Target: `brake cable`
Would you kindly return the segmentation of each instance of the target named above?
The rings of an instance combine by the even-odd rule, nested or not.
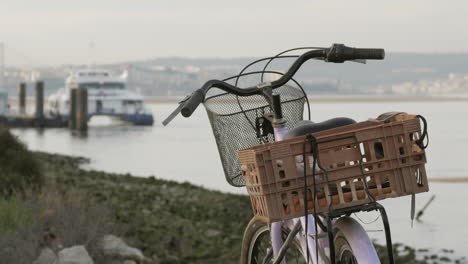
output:
[[[294,51],[299,50],[303,50],[322,49],[322,50],[327,48],[322,47],[297,47],[299,48],[295,48],[283,51],[279,53],[273,57],[271,57],[267,63],[265,65],[263,69],[264,72],[270,64],[271,63],[276,59],[279,58],[284,58],[288,56],[281,56],[281,55]],[[299,86],[303,92],[306,98],[306,102],[308,111],[308,120],[311,120],[311,116],[310,103],[307,94],[304,89],[300,86]],[[262,72],[261,78],[261,82],[263,82],[263,79],[264,75]],[[299,55],[295,55],[294,57],[299,57]]]
[[[286,74],[285,73],[274,71],[255,71],[253,72],[249,72],[240,74],[223,79],[222,81],[228,81],[237,78],[250,75],[262,73],[272,73],[282,75]],[[246,119],[249,123],[253,130],[256,131],[255,125],[253,123],[248,117],[245,111],[240,102],[239,97],[240,96],[236,96],[237,101],[240,109]],[[294,82],[303,92],[306,98],[308,98],[307,97],[303,88],[294,78],[289,79]],[[309,112],[309,120],[310,118],[310,110]],[[237,82],[236,81],[235,86],[237,86]],[[296,99],[294,99],[290,101],[293,101]],[[289,102],[289,101],[285,101],[285,102]]]
[[[416,144],[422,149],[426,149],[429,143],[429,137],[427,129],[427,122],[425,118],[421,115],[417,115],[416,117],[420,119],[421,119],[422,123],[423,121],[424,127],[423,132],[420,138],[415,141]],[[424,140],[427,136],[427,140],[426,144],[424,144]]]
[[[316,263],[318,263],[318,256],[319,254],[318,249],[319,245],[318,228],[318,218],[316,210],[316,205],[318,204],[317,197],[316,178],[315,180],[316,174],[315,167],[317,166],[318,148],[317,140],[312,134],[308,134],[305,139],[303,145],[303,155],[304,189],[304,198],[303,196],[304,204],[305,232],[306,244],[307,263],[309,263],[310,255],[308,244],[308,195],[309,193],[307,181],[307,167],[306,146],[306,142],[310,142],[311,151],[313,159],[312,169],[313,191],[313,213],[315,234],[314,238],[315,244],[315,251]]]
[[[319,47],[297,47],[299,48],[295,48],[283,51],[272,57],[270,57],[269,61],[266,63],[263,69],[264,72],[266,69],[272,61],[278,58],[288,57],[286,56],[281,56],[281,55],[294,51],[298,50],[311,49],[325,49],[327,48]],[[263,82],[263,77],[264,75],[262,73],[261,78],[261,82]],[[300,57],[297,55],[293,55],[290,57]]]

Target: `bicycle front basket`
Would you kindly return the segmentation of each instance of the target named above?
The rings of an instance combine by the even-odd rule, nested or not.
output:
[[[248,148],[262,143],[273,142],[274,138],[270,135],[261,139],[257,138],[256,128],[255,130],[256,119],[271,111],[270,107],[263,96],[257,95],[242,97],[227,93],[222,93],[206,97],[204,104],[208,114],[219,152],[226,179],[233,186],[240,187],[245,185],[241,173],[237,152],[242,149]],[[292,127],[299,121],[303,119],[304,104],[306,101],[306,96],[302,90],[291,85],[287,84],[273,90],[281,96],[283,115],[287,122],[286,124],[288,128]]]

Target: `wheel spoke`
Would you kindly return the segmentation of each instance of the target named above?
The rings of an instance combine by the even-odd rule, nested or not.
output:
[[[250,242],[254,244],[253,245],[250,258],[252,263],[258,264],[262,264],[263,260],[267,257],[269,249],[272,250],[271,244],[270,233],[268,229],[264,229],[261,234],[256,235],[256,240]],[[299,244],[298,241],[294,241],[291,246],[288,250],[285,258],[291,263],[295,263],[297,264],[302,263],[306,263],[303,258],[302,249]],[[285,240],[289,232],[287,230],[283,230],[283,240]]]

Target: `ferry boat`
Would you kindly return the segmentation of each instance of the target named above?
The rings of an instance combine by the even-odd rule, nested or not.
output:
[[[88,92],[88,120],[95,116],[101,115],[117,117],[135,125],[145,125],[152,126],[154,121],[152,113],[146,109],[141,93],[127,88],[127,77],[125,73],[121,75],[113,75],[109,70],[104,70],[87,69],[73,72],[70,75],[65,81],[65,87],[60,89],[55,93],[49,96],[47,102],[48,113],[53,117],[59,118],[66,122],[69,118],[69,104],[70,90],[74,88],[87,88]]]

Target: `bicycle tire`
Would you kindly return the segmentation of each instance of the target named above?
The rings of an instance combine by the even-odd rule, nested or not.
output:
[[[344,216],[338,219],[334,224],[334,233],[335,255],[335,262],[339,264],[366,263],[380,264],[381,262],[374,247],[374,246],[363,227],[353,218]]]
[[[260,220],[253,218],[249,223],[245,230],[243,240],[241,252],[241,264],[262,264],[267,252],[267,248],[271,248],[271,242],[269,229],[268,224]],[[288,261],[295,258],[297,260],[291,263],[306,263],[306,261],[299,243],[296,239],[286,253],[286,260]],[[287,237],[289,231],[285,226],[283,229],[283,240]],[[266,242],[266,248],[264,247]]]
[[[356,264],[358,263],[350,244],[343,233],[343,232],[339,231],[335,233],[334,240],[335,250],[336,260],[337,264]]]
[[[245,230],[243,240],[241,252],[241,264],[257,264],[263,262],[263,258],[266,254],[266,248],[261,246],[261,244],[255,244],[261,241],[266,242],[267,247],[271,247],[269,228],[267,223],[253,218],[249,223]],[[358,261],[350,244],[344,233],[336,228],[334,238],[336,264],[346,264],[365,263],[365,260]],[[306,263],[303,253],[298,241],[296,240],[291,246],[286,256],[287,263]],[[283,237],[285,238],[289,232],[288,228],[283,228]],[[291,257],[296,257],[296,262],[291,261]]]

